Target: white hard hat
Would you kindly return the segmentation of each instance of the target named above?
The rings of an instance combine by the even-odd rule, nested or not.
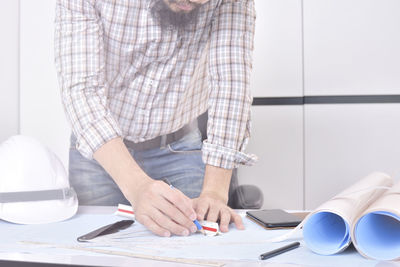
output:
[[[60,221],[70,218],[76,213],[78,206],[78,201],[75,191],[70,187],[67,174],[64,167],[56,155],[36,140],[26,136],[18,135],[12,137],[0,144],[0,219],[15,223],[26,224],[35,224],[48,223]]]

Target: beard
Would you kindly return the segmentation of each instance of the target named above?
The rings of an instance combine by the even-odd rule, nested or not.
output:
[[[156,18],[162,28],[166,28],[171,26],[177,29],[183,29],[187,26],[193,25],[197,21],[199,10],[199,5],[194,3],[195,7],[191,11],[187,12],[176,12],[171,9],[163,0],[154,0],[151,10],[152,15]],[[170,3],[175,3],[181,0],[166,0]]]

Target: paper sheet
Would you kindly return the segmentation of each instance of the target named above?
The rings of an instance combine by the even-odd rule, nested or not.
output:
[[[376,201],[369,206],[362,214],[358,216],[352,230],[352,237],[354,244],[361,254],[367,257],[382,260],[387,260],[400,259],[400,182],[399,182],[386,192]]]
[[[303,233],[305,242],[309,248],[317,253],[324,255],[331,255],[343,251],[353,240],[355,248],[364,256],[372,259],[381,260],[400,260],[400,182],[393,186],[393,179],[385,174],[381,173],[373,173],[353,185],[332,199],[323,204],[309,215],[304,224]]]
[[[310,249],[319,254],[326,255],[330,255],[341,252],[348,247],[351,242],[351,228],[357,218],[365,209],[385,192],[385,188],[393,185],[393,179],[387,175],[382,173],[372,173],[348,188],[330,200],[324,203],[310,214],[306,219],[303,229],[304,240]]]
[[[98,255],[93,253],[65,249],[25,245],[18,243],[18,241],[32,241],[101,248],[135,252],[143,254],[194,259],[225,260],[229,261],[233,260],[259,262],[258,255],[299,239],[302,244],[299,248],[267,260],[267,262],[298,264],[304,266],[375,266],[378,262],[370,260],[364,258],[353,249],[348,250],[338,255],[330,256],[322,256],[314,253],[307,248],[301,240],[301,231],[297,236],[286,242],[278,243],[268,243],[263,240],[281,235],[288,230],[266,230],[242,215],[246,230],[240,231],[231,226],[229,232],[215,237],[208,237],[198,234],[187,237],[174,236],[169,238],[155,236],[146,230],[143,226],[136,222],[129,228],[115,234],[110,237],[97,239],[95,244],[89,243],[80,243],[76,241],[77,237],[100,227],[117,221],[121,218],[111,214],[79,214],[69,220],[58,223],[43,225],[18,225],[0,221],[0,253],[11,253],[15,252],[24,253],[70,255]]]

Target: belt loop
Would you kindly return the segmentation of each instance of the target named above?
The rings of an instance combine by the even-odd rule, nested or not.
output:
[[[165,148],[166,146],[167,139],[167,135],[162,135],[161,137],[160,148]]]

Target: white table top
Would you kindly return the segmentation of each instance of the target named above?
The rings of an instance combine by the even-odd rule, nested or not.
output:
[[[22,226],[0,221],[0,235],[5,237],[0,239],[0,265],[2,260],[6,260],[26,262],[36,262],[62,264],[97,266],[133,266],[133,264],[140,264],[140,266],[199,266],[179,263],[149,260],[120,256],[78,252],[70,253],[65,253],[66,250],[51,249],[53,250],[27,249],[18,245],[12,246],[14,240],[22,241],[29,237],[34,239],[35,235],[28,236],[32,232],[28,226]],[[226,248],[217,246],[215,250],[221,249],[221,254],[227,255],[228,259],[217,260],[224,262],[226,266],[236,267],[243,266],[336,266],[400,266],[400,262],[378,262],[365,259],[360,256],[354,249],[335,256],[322,256],[314,254],[303,245],[290,255],[277,257],[273,260],[261,261],[256,258],[260,253],[254,251],[254,259],[237,260],[228,260],[234,258],[225,253]],[[35,228],[44,232],[41,239],[36,241],[59,243],[66,243],[69,239],[75,242],[76,237],[80,235],[76,228],[70,226],[74,223],[79,226],[79,220],[86,217],[94,215],[105,215],[116,221],[122,219],[119,217],[113,218],[116,207],[80,206],[76,217],[63,223],[45,226],[40,226],[43,228]],[[248,230],[249,240],[253,234],[260,235],[267,235],[276,230],[265,230],[261,227],[249,225],[253,222],[244,217],[245,223],[250,226]],[[54,225],[58,227],[67,227],[68,231],[64,230],[62,234],[53,235],[51,229]],[[248,249],[245,243],[230,247],[231,249],[242,250]],[[240,232],[246,237],[247,232],[233,230],[231,232],[231,237]],[[202,259],[215,260],[215,256],[207,256],[202,253]],[[99,226],[84,225],[86,228],[93,230]],[[159,237],[160,242],[168,242],[168,238]],[[266,244],[260,243],[249,248],[259,247]],[[100,222],[100,225],[105,225],[110,222]],[[243,215],[245,211],[238,211]],[[240,257],[239,251],[237,256]]]

